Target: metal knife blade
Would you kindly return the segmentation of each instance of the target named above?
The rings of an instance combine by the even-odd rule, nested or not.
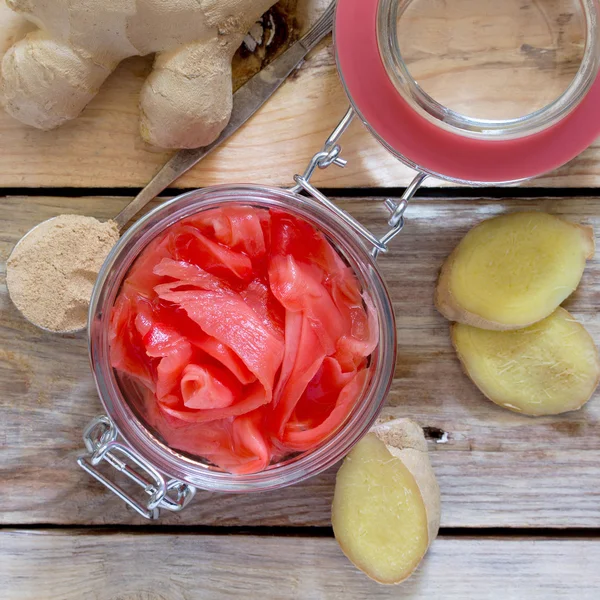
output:
[[[121,229],[149,202],[202,159],[225,141],[254,115],[259,108],[268,100],[306,56],[310,50],[332,30],[336,4],[334,0],[310,31],[270,64],[258,73],[234,93],[232,115],[229,123],[217,139],[208,146],[196,149],[186,149],[178,151],[161,169],[141,192],[114,219]]]

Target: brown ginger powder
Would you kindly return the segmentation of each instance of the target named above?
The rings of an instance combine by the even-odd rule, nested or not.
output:
[[[112,221],[101,222],[91,217],[72,215],[61,215],[42,223],[28,234],[14,249],[7,263],[7,284],[10,296],[14,304],[29,321],[38,326],[56,332],[76,331],[85,327],[92,290],[99,271],[108,254],[119,238],[118,225]]]

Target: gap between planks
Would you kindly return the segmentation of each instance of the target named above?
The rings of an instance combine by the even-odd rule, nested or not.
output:
[[[512,187],[465,187],[463,188],[423,188],[414,196],[414,200],[440,199],[455,200],[478,200],[519,199],[532,200],[554,198],[558,199],[579,198],[597,198],[600,193],[600,188],[534,188]],[[13,200],[44,197],[77,198],[120,198],[132,200],[143,188],[115,187],[106,187],[66,188],[42,187],[30,189],[21,187],[0,187],[0,197]],[[378,188],[361,187],[349,188],[330,188],[319,186],[320,191],[329,197],[345,199],[360,198],[397,198],[402,196],[407,189],[402,187]],[[157,196],[155,202],[160,202],[203,188],[177,188],[169,187]]]
[[[80,535],[103,535],[108,536],[121,534],[168,536],[176,535],[235,536],[247,537],[316,538],[334,539],[333,527],[313,526],[218,526],[201,526],[190,524],[175,525],[163,524],[160,519],[154,522],[145,521],[139,524],[107,525],[58,524],[52,523],[18,524],[0,525],[0,536],[4,533],[14,531],[49,534],[54,533]],[[483,539],[490,538],[540,540],[546,539],[565,540],[600,540],[600,528],[591,529],[581,528],[546,528],[542,529],[528,528],[493,527],[453,528],[441,527],[438,533],[437,539],[449,538],[460,539]]]

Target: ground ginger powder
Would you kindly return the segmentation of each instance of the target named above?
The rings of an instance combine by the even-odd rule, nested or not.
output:
[[[92,290],[99,271],[106,257],[119,238],[118,225],[112,221],[101,222],[91,217],[72,215],[61,215],[39,225],[16,246],[7,262],[7,286],[13,303],[29,321],[38,326],[56,332],[74,331],[85,327]]]

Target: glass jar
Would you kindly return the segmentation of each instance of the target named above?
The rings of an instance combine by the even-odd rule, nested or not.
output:
[[[89,346],[92,368],[100,398],[108,415],[125,441],[134,462],[153,475],[165,474],[179,482],[203,489],[224,492],[246,492],[278,489],[304,480],[330,467],[343,457],[373,424],[385,402],[393,378],[396,355],[396,330],[393,310],[387,290],[374,259],[357,235],[327,207],[290,191],[250,185],[212,187],[188,193],[163,204],[141,219],[126,232],[109,256],[99,275],[91,301],[89,328]],[[363,289],[368,290],[374,302],[379,319],[379,345],[371,358],[369,383],[344,425],[319,447],[268,467],[265,471],[249,475],[233,475],[201,460],[175,451],[160,441],[138,416],[130,398],[126,397],[110,364],[108,332],[111,309],[130,266],[149,242],[174,223],[188,216],[236,202],[260,208],[279,208],[304,219],[324,233],[354,271]]]
[[[599,75],[600,59],[600,0],[338,0],[335,30],[335,44],[338,69],[353,108],[377,139],[398,159],[423,174],[470,185],[512,183],[538,176],[565,164],[589,146],[600,133],[600,79]]]

